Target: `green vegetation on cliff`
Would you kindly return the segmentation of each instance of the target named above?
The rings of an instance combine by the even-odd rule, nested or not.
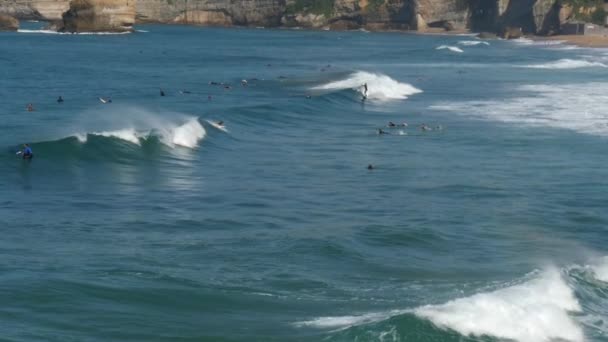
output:
[[[296,0],[292,3],[289,3],[286,8],[286,14],[309,13],[320,15],[324,15],[326,18],[330,18],[333,14],[334,4],[334,0]]]

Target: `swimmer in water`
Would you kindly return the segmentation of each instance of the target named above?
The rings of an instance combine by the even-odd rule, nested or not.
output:
[[[432,128],[423,123],[423,124],[419,126],[422,131],[432,131]]]
[[[393,128],[391,127],[396,127],[397,125],[395,123],[391,122],[389,122],[387,126]]]
[[[160,96],[163,97],[165,96],[165,94],[163,90],[162,89],[161,87],[160,89]]]
[[[26,106],[26,110],[29,112],[33,112],[35,110],[32,103],[30,103]]]
[[[57,100],[58,103],[63,103],[64,101],[65,100],[61,97],[63,96],[59,96]]]
[[[380,135],[384,135],[387,134],[385,135],[391,134],[381,129],[378,129],[377,133]]]

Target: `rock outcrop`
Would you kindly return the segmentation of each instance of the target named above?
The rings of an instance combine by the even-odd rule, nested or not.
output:
[[[11,16],[4,14],[0,14],[0,31],[14,31],[18,30],[19,26],[19,21],[15,18]]]
[[[70,32],[125,32],[132,31],[132,27],[135,21],[135,0],[72,0],[68,11],[63,14],[63,26],[59,31]]]

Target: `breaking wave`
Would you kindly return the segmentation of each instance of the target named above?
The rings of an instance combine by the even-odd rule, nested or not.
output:
[[[421,90],[409,84],[397,81],[386,75],[360,71],[351,74],[345,79],[337,81],[333,81],[323,85],[313,87],[312,90],[338,90],[351,89],[356,91],[361,94],[365,93],[362,85],[367,84],[368,88],[367,95],[367,99],[372,100],[398,100],[407,99],[409,96],[423,92]]]
[[[464,52],[461,48],[454,46],[442,45],[438,47],[437,46],[436,50],[446,50],[446,49],[453,52],[459,53],[463,53]]]
[[[182,125],[170,125],[144,130],[138,130],[133,128],[129,128],[110,131],[106,131],[86,133],[78,133],[74,135],[80,143],[86,143],[89,136],[98,136],[116,138],[140,146],[142,142],[152,137],[156,138],[164,144],[170,147],[178,146],[190,148],[196,147],[199,141],[205,137],[206,133],[205,129],[200,123],[197,118],[192,118]]]
[[[535,278],[524,283],[486,293],[481,293],[468,297],[454,300],[441,305],[430,305],[421,307],[414,310],[415,315],[428,319],[441,328],[453,329],[463,335],[481,336],[486,335],[523,342],[535,342],[559,339],[576,342],[583,342],[584,336],[581,327],[569,316],[569,312],[580,312],[581,308],[572,290],[564,280],[558,270],[552,268],[540,274]]]
[[[523,66],[527,68],[544,69],[572,69],[594,67],[599,67],[604,68],[608,67],[606,64],[598,62],[583,60],[563,59],[547,63],[533,65],[529,65]]]
[[[605,286],[596,281],[608,282],[608,257],[604,257],[586,266],[575,265],[561,269],[552,266],[540,271],[535,271],[518,280],[483,287],[470,295],[448,301],[442,304],[420,306],[416,308],[367,313],[357,315],[320,317],[294,323],[299,328],[329,329],[331,334],[339,336],[358,336],[372,332],[395,330],[395,335],[408,336],[414,320],[418,320],[417,326],[429,321],[437,331],[427,330],[431,334],[449,334],[455,332],[462,336],[484,339],[488,337],[523,342],[547,342],[555,340],[577,342],[586,341],[585,329],[590,328],[589,332],[604,334],[605,328],[601,322],[604,299],[596,299],[600,311],[580,304],[578,295],[592,295],[601,289],[596,286]],[[421,335],[412,335],[413,340],[419,339]],[[342,331],[352,331],[351,335],[343,334]]]

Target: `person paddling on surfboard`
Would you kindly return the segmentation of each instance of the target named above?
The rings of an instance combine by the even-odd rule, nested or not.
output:
[[[24,144],[24,148],[23,150],[18,152],[17,154],[22,156],[23,159],[32,159],[33,157],[33,152],[29,144]]]

